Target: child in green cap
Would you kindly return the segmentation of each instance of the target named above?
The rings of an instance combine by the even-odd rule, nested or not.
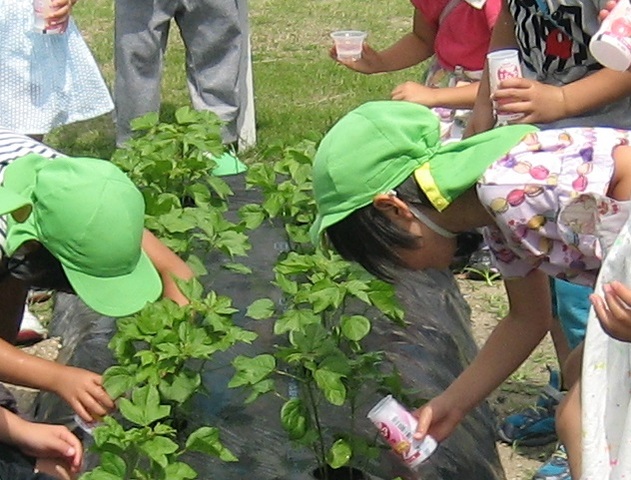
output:
[[[630,132],[604,128],[575,128],[541,131],[530,125],[515,125],[498,128],[452,144],[441,144],[438,122],[428,109],[408,102],[370,102],[350,112],[331,128],[319,146],[314,162],[313,183],[318,215],[311,234],[316,239],[323,234],[343,257],[357,262],[379,277],[393,281],[398,267],[413,269],[448,268],[455,251],[458,233],[481,227],[506,285],[511,310],[496,328],[470,366],[442,393],[414,413],[419,418],[418,437],[428,433],[440,441],[454,430],[464,416],[504,381],[529,355],[547,332],[552,319],[547,275],[586,285],[594,285],[606,252],[629,219],[631,188],[631,161]],[[602,329],[609,340],[631,341],[631,289],[615,281],[603,285],[603,294],[591,297]],[[568,395],[560,411],[559,430],[575,460],[572,474],[580,473],[580,409],[577,386]],[[621,382],[631,387],[630,377],[619,374]]]
[[[145,304],[164,296],[180,304],[186,303],[186,299],[176,286],[174,277],[189,279],[194,275],[189,267],[154,236],[144,229],[144,201],[142,195],[123,172],[110,162],[95,159],[65,157],[28,138],[0,130],[0,215],[6,215],[6,223],[0,219],[0,380],[55,392],[67,401],[82,419],[89,422],[105,414],[115,406],[102,387],[101,376],[92,372],[44,360],[27,354],[11,345],[19,327],[27,292],[32,286],[75,293],[90,307],[100,314],[115,317],[127,316],[139,311]]]

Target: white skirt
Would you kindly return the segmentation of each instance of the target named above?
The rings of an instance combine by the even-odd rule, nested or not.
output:
[[[15,132],[30,134],[45,134],[55,127],[92,118],[112,111],[113,103],[107,87],[92,55],[72,19],[65,33],[45,35],[34,31],[32,0],[0,0],[0,30],[2,37],[0,44],[0,126]]]
[[[613,339],[604,332],[592,308],[589,316],[585,342],[582,377],[582,413],[583,473],[581,480],[622,480],[631,478],[631,344]],[[602,286],[614,280],[618,280],[626,286],[631,286],[631,219],[629,219],[606,254],[594,292],[603,295]]]

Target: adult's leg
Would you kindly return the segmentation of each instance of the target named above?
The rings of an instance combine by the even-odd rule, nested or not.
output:
[[[163,57],[167,42],[170,22],[179,1],[175,0],[115,0],[115,83],[114,94],[116,125],[116,142],[119,147],[131,137],[130,121],[147,113],[160,111],[160,85]]]
[[[239,78],[247,73],[242,70],[241,56],[244,50],[245,39],[241,29],[239,6],[238,0],[194,0],[187,3],[185,9],[178,10],[175,16],[186,48],[187,64],[187,79],[193,107],[199,110],[210,110],[217,114],[226,124],[222,131],[223,144],[232,144],[238,140],[237,119],[239,114],[242,83]]]

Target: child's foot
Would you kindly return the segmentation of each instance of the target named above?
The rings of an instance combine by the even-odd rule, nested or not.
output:
[[[563,445],[559,444],[547,462],[541,466],[534,476],[532,480],[572,480],[568,463],[567,454]]]

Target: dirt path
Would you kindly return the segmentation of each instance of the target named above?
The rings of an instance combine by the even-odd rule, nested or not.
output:
[[[548,336],[531,356],[490,398],[490,404],[500,419],[509,414],[521,410],[534,404],[538,392],[548,381],[547,364],[556,369],[556,358],[551,340]],[[481,346],[497,323],[507,311],[508,306],[502,282],[497,281],[490,285],[483,281],[475,281],[459,279],[458,283],[464,296],[471,307],[472,327],[475,340]],[[498,442],[498,450],[506,472],[506,480],[530,480],[537,469],[548,457],[554,448],[554,444],[543,447],[514,447]]]

